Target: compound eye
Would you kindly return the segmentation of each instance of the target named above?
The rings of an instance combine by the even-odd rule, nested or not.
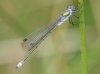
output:
[[[75,9],[72,10],[75,11]]]
[[[69,6],[66,7],[69,8],[70,8],[70,4]]]
[[[72,11],[76,11],[75,7],[73,10],[72,8]]]

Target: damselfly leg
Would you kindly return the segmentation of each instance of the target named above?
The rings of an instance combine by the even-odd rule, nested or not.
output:
[[[82,21],[79,21],[79,18],[82,14],[83,11],[81,12],[80,15],[77,15],[75,14],[76,12],[79,12],[82,7],[82,4],[80,8],[78,8],[78,5],[75,7],[76,10],[76,12],[72,14],[72,16],[69,17],[69,23],[72,24],[73,26],[78,24],[81,23]],[[73,21],[73,18],[76,18],[77,19],[76,21]],[[78,13],[79,14],[79,13]]]

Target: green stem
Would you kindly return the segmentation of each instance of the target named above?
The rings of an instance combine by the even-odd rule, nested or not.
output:
[[[82,62],[82,74],[88,74],[88,69],[87,62],[86,49],[86,41],[85,30],[85,26],[84,13],[84,5],[83,0],[78,0],[78,6],[80,9],[79,14],[81,15],[79,19],[80,22],[82,22],[78,25],[80,25],[80,34],[81,44],[81,48]]]

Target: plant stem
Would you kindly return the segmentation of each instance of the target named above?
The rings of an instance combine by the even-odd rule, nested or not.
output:
[[[79,19],[80,23],[79,26],[80,24],[80,35],[81,45],[81,49],[82,63],[82,74],[88,74],[88,69],[87,62],[86,49],[86,41],[85,30],[85,26],[84,13],[84,5],[83,0],[78,0],[78,6],[80,9],[79,14],[81,15]]]

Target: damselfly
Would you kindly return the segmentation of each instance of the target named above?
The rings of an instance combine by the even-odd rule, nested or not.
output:
[[[23,45],[21,46],[29,51],[27,55],[20,61],[16,67],[16,69],[21,67],[22,65],[31,54],[43,40],[53,31],[58,27],[65,21],[73,15],[75,14],[73,13],[77,12],[77,10],[74,6],[67,6],[67,10],[62,13],[59,17],[59,18],[54,21],[51,23],[41,28],[35,32],[31,34],[24,38],[24,40],[23,40],[21,45]],[[71,23],[71,19],[70,22],[73,26],[74,25],[72,21]]]

